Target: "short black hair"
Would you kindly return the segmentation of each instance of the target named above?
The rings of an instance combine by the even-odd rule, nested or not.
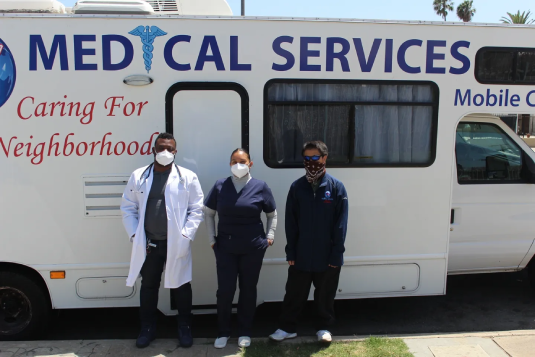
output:
[[[248,158],[249,161],[251,161],[251,158],[249,153],[248,150],[242,148],[238,148],[234,150],[231,154],[230,160],[232,161],[232,156],[237,152],[241,152],[245,153]]]
[[[327,145],[323,142],[318,140],[314,141],[312,141],[306,142],[303,146],[302,151],[302,155],[304,155],[304,152],[309,149],[316,149],[320,152],[321,156],[325,156],[328,155],[328,149]]]
[[[176,146],[176,141],[173,135],[169,133],[160,133],[155,140],[154,145],[154,147],[156,147],[157,141],[160,139],[170,139],[174,140],[175,144],[175,148]]]

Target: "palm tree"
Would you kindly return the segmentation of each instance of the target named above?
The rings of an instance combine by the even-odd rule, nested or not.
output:
[[[515,24],[531,24],[535,22],[535,20],[530,20],[529,18],[531,14],[530,11],[520,13],[519,9],[516,14],[512,14],[508,12],[507,14],[510,18],[503,17],[500,19],[502,23]]]
[[[437,15],[438,15],[444,18],[444,22],[445,21],[448,14],[448,11],[452,11],[454,10],[453,3],[451,0],[434,0],[433,3],[434,9]]]
[[[457,17],[464,22],[469,22],[473,19],[472,18],[476,12],[476,10],[473,6],[473,0],[465,0],[464,2],[460,4],[457,8]]]

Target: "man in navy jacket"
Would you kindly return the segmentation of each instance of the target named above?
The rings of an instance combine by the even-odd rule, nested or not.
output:
[[[344,245],[347,230],[348,210],[348,197],[344,185],[326,172],[326,163],[328,155],[328,147],[321,140],[304,143],[302,152],[306,174],[291,185],[286,203],[285,224],[287,242],[286,249],[286,257],[289,264],[288,276],[281,317],[280,328],[270,338],[277,341],[296,337],[297,319],[307,300],[312,283],[315,287],[314,298],[318,316],[317,329],[318,342],[330,342],[333,338],[328,329],[334,322],[334,302],[343,261]]]

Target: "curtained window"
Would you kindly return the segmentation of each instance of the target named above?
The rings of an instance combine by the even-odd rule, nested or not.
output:
[[[341,167],[360,166],[429,166],[434,159],[435,147],[436,116],[438,105],[438,91],[435,84],[424,82],[388,82],[384,84],[376,82],[319,83],[318,82],[269,82],[266,88],[267,101],[266,105],[264,155],[267,164],[272,167],[294,167],[302,164],[301,149],[304,142],[314,140],[323,140],[329,148],[329,165]]]

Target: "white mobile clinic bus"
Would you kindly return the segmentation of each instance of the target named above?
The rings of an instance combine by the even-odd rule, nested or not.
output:
[[[53,1],[43,1],[23,15],[5,8],[0,16],[0,339],[30,338],[42,330],[51,309],[139,306],[139,281],[133,289],[125,286],[131,247],[121,222],[120,199],[129,175],[135,169],[153,161],[150,149],[158,132],[173,132],[177,141],[176,163],[197,172],[205,194],[217,179],[229,175],[228,157],[235,147],[249,148],[255,164],[251,174],[269,183],[277,201],[280,219],[274,246],[267,251],[259,283],[258,303],[282,300],[287,272],[284,249],[284,206],[290,183],[304,174],[299,150],[304,141],[321,138],[329,147],[329,172],[345,183],[351,201],[345,257],[337,298],[344,299],[445,294],[447,274],[517,271],[528,267],[535,252],[535,153],[493,113],[530,113],[535,105],[535,51],[533,27],[480,24],[234,17],[224,1],[186,11],[188,1],[130,1],[122,8],[81,1],[68,14]],[[215,261],[202,225],[193,244],[193,294],[197,312],[214,312],[216,286]],[[174,314],[168,291],[161,290],[159,308],[164,314]],[[6,1],[10,4],[33,1]]]

